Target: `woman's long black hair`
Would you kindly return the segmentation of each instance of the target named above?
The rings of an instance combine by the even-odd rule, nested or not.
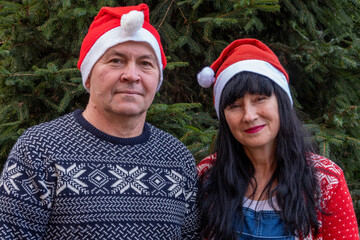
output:
[[[291,104],[288,96],[276,83],[264,76],[249,72],[241,72],[232,77],[224,88],[221,96],[219,110],[219,126],[216,149],[217,155],[215,165],[200,178],[200,185],[199,200],[201,220],[201,234],[203,238],[216,239],[234,239],[238,237],[233,228],[233,223],[235,216],[242,218],[242,206],[245,193],[255,172],[254,166],[245,153],[243,147],[233,136],[227,124],[224,114],[224,109],[246,93],[255,94],[262,94],[270,96],[274,93],[277,99],[280,119],[280,127],[276,141],[276,156],[277,166],[273,175],[263,193],[271,200],[274,195],[280,209],[279,213],[285,224],[285,229],[295,235],[306,236],[313,228],[316,235],[319,227],[317,216],[319,189],[315,176],[315,170],[306,159],[308,154],[314,151],[306,133]],[[274,181],[278,183],[276,187],[272,188]]]

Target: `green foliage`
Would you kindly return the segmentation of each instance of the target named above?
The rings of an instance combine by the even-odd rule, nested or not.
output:
[[[209,65],[217,58],[224,47],[237,38],[252,37],[260,39],[273,49],[288,72],[296,109],[309,130],[314,134],[314,141],[317,145],[319,153],[335,161],[344,171],[354,202],[358,216],[360,217],[360,119],[359,114],[360,90],[360,15],[360,0],[244,0],[232,1],[210,0],[173,0],[157,1],[145,1],[150,6],[152,23],[161,35],[165,52],[169,63],[164,73],[164,83],[148,114],[148,121],[173,134],[186,144],[195,156],[197,161],[214,150],[213,146],[216,133],[216,115],[213,109],[212,93],[211,89],[201,89],[196,82],[196,74],[205,66]],[[43,0],[13,0],[0,2],[0,162],[4,161],[10,149],[20,134],[31,125],[50,120],[78,108],[84,108],[87,101],[87,94],[82,85],[80,75],[76,65],[82,40],[92,20],[102,6],[134,5],[144,1],[133,0],[128,1],[104,0],[89,1],[77,0],[48,1]]]
[[[214,150],[213,145],[217,132],[215,128],[217,121],[211,118],[209,114],[201,111],[202,104],[197,103],[179,103],[170,105],[164,104],[153,104],[148,111],[146,120],[154,125],[159,126],[175,136],[183,142],[193,154],[196,159],[201,159],[207,156]]]

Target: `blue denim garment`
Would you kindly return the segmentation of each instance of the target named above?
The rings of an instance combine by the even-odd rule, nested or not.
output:
[[[295,237],[290,233],[286,234],[285,232],[284,223],[276,211],[266,211],[268,210],[255,211],[252,209],[243,207],[243,212],[244,220],[243,225],[241,220],[237,217],[234,222],[234,230],[239,233],[239,240],[248,240],[252,239],[259,240],[266,240],[264,239],[273,240],[295,240]],[[240,235],[241,231],[243,233]]]

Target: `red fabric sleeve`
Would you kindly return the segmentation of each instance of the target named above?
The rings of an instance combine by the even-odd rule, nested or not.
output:
[[[197,170],[199,177],[200,177],[214,165],[216,158],[216,154],[212,154],[200,161],[200,162],[197,166]]]
[[[353,206],[352,201],[347,185],[342,170],[339,176],[339,182],[330,197],[326,203],[325,208],[325,213],[331,213],[328,215],[322,214],[322,233],[323,239],[335,240],[339,239],[354,240],[359,240],[359,235],[357,222],[356,217]]]

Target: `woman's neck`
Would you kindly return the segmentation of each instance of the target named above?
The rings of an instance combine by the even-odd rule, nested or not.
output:
[[[273,197],[266,195],[267,191],[264,191],[272,177],[276,169],[275,150],[265,151],[255,151],[257,150],[247,151],[245,150],[246,153],[253,165],[255,170],[253,179],[251,179],[250,183],[246,192],[246,197],[255,200],[263,200]],[[270,188],[274,188],[277,184],[276,180]]]

